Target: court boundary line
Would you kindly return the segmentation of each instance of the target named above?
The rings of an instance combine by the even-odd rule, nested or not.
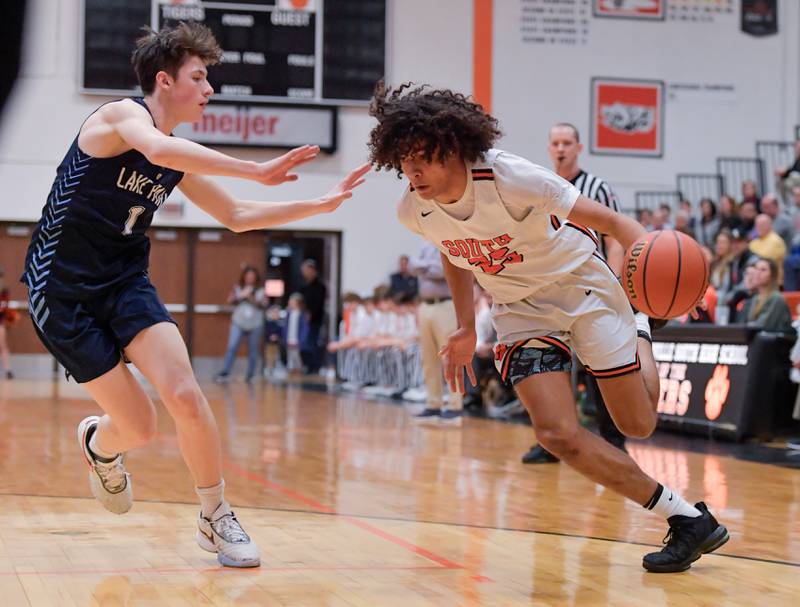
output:
[[[319,513],[337,516],[348,523],[362,529],[368,533],[408,550],[424,558],[437,564],[442,568],[468,570],[465,566],[454,562],[433,552],[378,528],[364,521],[345,514],[341,514],[334,509],[293,490],[265,478],[259,474],[243,468],[227,460],[223,462],[223,467],[233,472],[239,476],[253,481],[273,491],[279,492],[287,497],[308,505]]]
[[[562,532],[536,529],[529,529],[510,527],[500,527],[450,521],[438,521],[423,519],[414,519],[368,514],[354,514],[340,513],[335,511],[327,512],[316,510],[306,510],[299,508],[284,508],[264,506],[241,505],[237,508],[244,509],[339,517],[343,518],[376,520],[400,523],[411,523],[480,529],[494,531],[502,531],[592,540],[637,546],[658,548],[662,545],[644,542]],[[712,556],[729,558],[800,568],[800,562],[789,561],[744,555],[714,552]],[[49,499],[72,499],[90,501],[96,501],[94,497],[59,495],[47,495],[5,492],[0,492],[0,497],[27,497]],[[160,500],[136,499],[135,502],[154,504],[196,506],[191,502]],[[451,569],[460,569],[468,571],[463,565]]]

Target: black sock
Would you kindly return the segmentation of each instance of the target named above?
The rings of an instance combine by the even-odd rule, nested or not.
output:
[[[90,444],[91,438],[98,427],[95,425],[87,431],[86,436],[86,445],[93,458],[99,462],[104,463],[110,463],[114,461],[117,457],[109,458],[103,457],[97,454],[91,449]]]

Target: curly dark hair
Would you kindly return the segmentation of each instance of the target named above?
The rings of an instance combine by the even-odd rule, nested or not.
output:
[[[428,163],[435,158],[442,162],[453,153],[468,162],[475,162],[490,148],[501,134],[497,120],[485,112],[482,106],[464,95],[445,89],[431,89],[426,85],[417,86],[410,82],[393,89],[381,81],[376,86],[369,110],[370,114],[378,120],[378,125],[371,131],[369,144],[370,160],[378,169],[395,170],[400,174],[402,160],[413,154],[422,153]]]

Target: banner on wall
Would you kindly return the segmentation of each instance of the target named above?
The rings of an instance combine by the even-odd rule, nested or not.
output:
[[[665,20],[665,11],[666,0],[593,0],[593,14],[597,17],[626,18],[632,19]]]
[[[663,155],[663,99],[664,85],[663,81],[608,78],[594,77],[591,82],[591,124],[590,152],[596,154],[659,157]]]
[[[757,37],[772,35],[778,33],[777,0],[742,0],[741,13],[741,28],[743,32]]]

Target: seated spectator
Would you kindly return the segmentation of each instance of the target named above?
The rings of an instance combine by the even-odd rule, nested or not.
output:
[[[710,265],[710,273],[709,282],[716,290],[720,300],[724,300],[733,287],[731,276],[731,262],[734,256],[731,241],[731,233],[726,229],[722,229],[716,237],[714,252]]]
[[[792,191],[795,187],[800,186],[800,139],[795,141],[794,145],[795,155],[795,160],[791,166],[778,168],[774,171],[778,181],[778,185],[784,199],[789,198],[786,195],[788,191]]]
[[[686,315],[686,322],[693,323],[707,323],[714,324],[716,321],[716,314],[718,307],[718,294],[716,289],[713,284],[709,283],[703,298],[704,305],[696,309],[696,318],[690,314]],[[703,247],[702,251],[708,263],[711,264],[713,255],[710,249]]]
[[[688,224],[689,229],[694,233],[696,230],[696,226],[697,222],[692,204],[689,200],[683,199],[679,201],[679,211],[684,211],[687,215],[689,217]],[[676,225],[677,223],[677,215],[676,217]]]
[[[700,219],[697,223],[694,230],[696,239],[701,245],[711,249],[715,247],[717,235],[720,229],[720,221],[717,215],[717,210],[716,206],[712,200],[708,198],[703,198],[700,202]]]
[[[683,209],[679,209],[676,214],[675,221],[675,225],[674,229],[679,232],[681,232],[693,238],[695,238],[694,232],[691,226],[691,221],[692,219],[689,213]]]
[[[779,285],[783,282],[783,270],[784,260],[786,256],[786,246],[782,238],[774,231],[771,217],[766,214],[758,215],[755,223],[757,236],[749,244],[749,249],[756,255],[761,258],[770,260],[774,262],[778,270],[777,280]]]
[[[653,230],[653,224],[652,226],[653,217],[653,213],[650,209],[644,208],[636,210],[636,219],[648,232]]]
[[[720,197],[719,204],[719,223],[720,229],[724,228],[732,231],[741,227],[741,220],[739,216],[739,209],[737,203],[731,196],[725,194]]]
[[[652,231],[673,229],[672,225],[669,221],[670,212],[668,206],[663,205],[653,212],[652,225]]]
[[[762,198],[761,205],[762,212],[772,218],[773,225],[773,230],[783,239],[787,249],[791,246],[791,243],[794,232],[794,228],[792,220],[788,214],[782,212],[781,205],[776,195],[771,193],[766,195]]]
[[[393,297],[399,295],[407,296],[413,299],[418,295],[418,286],[417,277],[412,274],[409,269],[409,259],[408,255],[402,255],[399,259],[399,265],[398,272],[391,274],[390,278],[389,295]]]
[[[756,184],[753,180],[746,180],[742,182],[742,199],[741,204],[750,203],[754,204],[756,208],[756,213],[760,212],[760,199]]]
[[[755,236],[755,220],[758,215],[758,205],[751,201],[746,201],[741,204],[739,208],[740,228],[746,235],[749,241]]]
[[[785,300],[778,290],[778,267],[772,259],[759,259],[754,265],[753,283],[755,288],[755,294],[745,303],[743,317],[748,326],[755,326],[768,331],[793,332],[791,314]]]
[[[754,266],[756,259],[754,259],[751,264],[744,269],[744,275],[742,283],[738,285],[729,295],[726,304],[729,309],[729,323],[745,324],[747,320],[744,311],[745,304],[753,295],[755,291],[755,270]]]
[[[800,290],[800,213],[794,215],[793,221],[795,229],[793,238],[784,262],[784,289],[787,291],[796,291]]]
[[[745,232],[740,229],[734,229],[731,233],[731,240],[732,256],[730,266],[730,282],[731,288],[735,288],[743,283],[745,268],[751,263],[751,259],[754,255],[749,248],[749,240]]]
[[[789,213],[793,220],[793,226],[795,226],[795,232],[797,232],[796,228],[797,224],[794,220],[800,215],[800,186],[794,186],[791,191],[791,199],[792,203]]]

